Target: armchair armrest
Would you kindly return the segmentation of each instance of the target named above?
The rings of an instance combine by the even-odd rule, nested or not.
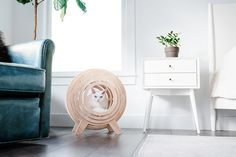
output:
[[[14,63],[25,64],[44,69],[46,69],[46,60],[51,58],[54,52],[54,44],[51,40],[47,39],[45,40],[41,40],[33,41],[25,43],[13,45],[8,47],[10,59]]]

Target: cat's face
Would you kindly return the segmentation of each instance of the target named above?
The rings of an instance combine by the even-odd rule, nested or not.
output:
[[[94,88],[90,89],[92,90],[92,97],[93,101],[98,102],[103,102],[105,98],[105,92],[107,91],[103,90],[101,91],[97,89],[95,90]]]

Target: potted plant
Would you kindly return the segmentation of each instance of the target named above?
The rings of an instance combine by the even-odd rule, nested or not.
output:
[[[15,0],[18,2],[25,5],[26,4],[31,3],[34,8],[34,32],[33,39],[36,40],[37,36],[38,14],[38,8],[41,3],[45,1],[46,0]],[[58,11],[61,11],[61,15],[60,16],[62,20],[63,20],[63,19],[66,14],[67,6],[67,1],[69,0],[53,0],[54,9]],[[86,12],[86,4],[80,0],[76,0],[77,4],[82,11]]]
[[[157,38],[159,42],[160,44],[161,42],[161,44],[166,46],[165,49],[166,58],[167,57],[178,57],[179,50],[179,46],[180,38],[178,37],[179,33],[175,33],[172,31],[170,32],[165,36],[162,35],[158,37]]]

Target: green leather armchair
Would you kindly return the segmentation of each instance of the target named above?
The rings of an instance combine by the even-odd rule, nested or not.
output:
[[[16,141],[30,139],[34,139],[46,137],[49,135],[50,106],[51,102],[51,76],[52,58],[54,51],[54,44],[51,40],[48,39],[44,40],[39,40],[21,44],[13,45],[9,47],[9,55],[12,63],[6,63],[0,62],[0,143]]]

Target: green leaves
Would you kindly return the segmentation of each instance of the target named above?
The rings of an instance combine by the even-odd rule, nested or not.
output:
[[[67,3],[66,2],[64,6],[61,10],[61,12],[60,17],[63,22],[64,17],[66,14],[67,7]]]
[[[31,2],[33,0],[17,0],[17,2],[24,4]]]
[[[57,11],[61,11],[60,18],[61,16],[62,22],[66,14],[67,10],[67,1],[69,0],[53,0],[54,9]],[[84,12],[86,12],[86,5],[83,1],[79,0],[76,0],[76,2],[80,9]],[[32,0],[17,0],[17,2],[24,4],[34,1]]]
[[[60,11],[61,9],[61,13],[60,16],[62,20],[62,22],[66,14],[67,8],[67,1],[69,0],[54,0],[53,2],[55,10]],[[77,4],[82,11],[86,12],[86,4],[80,0],[76,0]]]
[[[67,4],[67,0],[55,0],[53,1],[54,9],[58,11],[59,10],[60,10]]]
[[[80,0],[76,0],[76,1],[78,5],[81,9],[82,11],[86,12],[86,5],[85,7],[86,4]]]
[[[53,2],[54,8],[55,10],[60,11],[61,9],[61,13],[60,16],[62,21],[63,21],[65,14],[66,16],[67,4],[67,0],[54,0]]]
[[[158,37],[157,38],[162,45],[168,46],[172,46],[176,47],[180,46],[179,44],[180,38],[178,37],[179,33],[175,33],[173,31],[169,32],[166,36],[162,36],[162,35]]]

